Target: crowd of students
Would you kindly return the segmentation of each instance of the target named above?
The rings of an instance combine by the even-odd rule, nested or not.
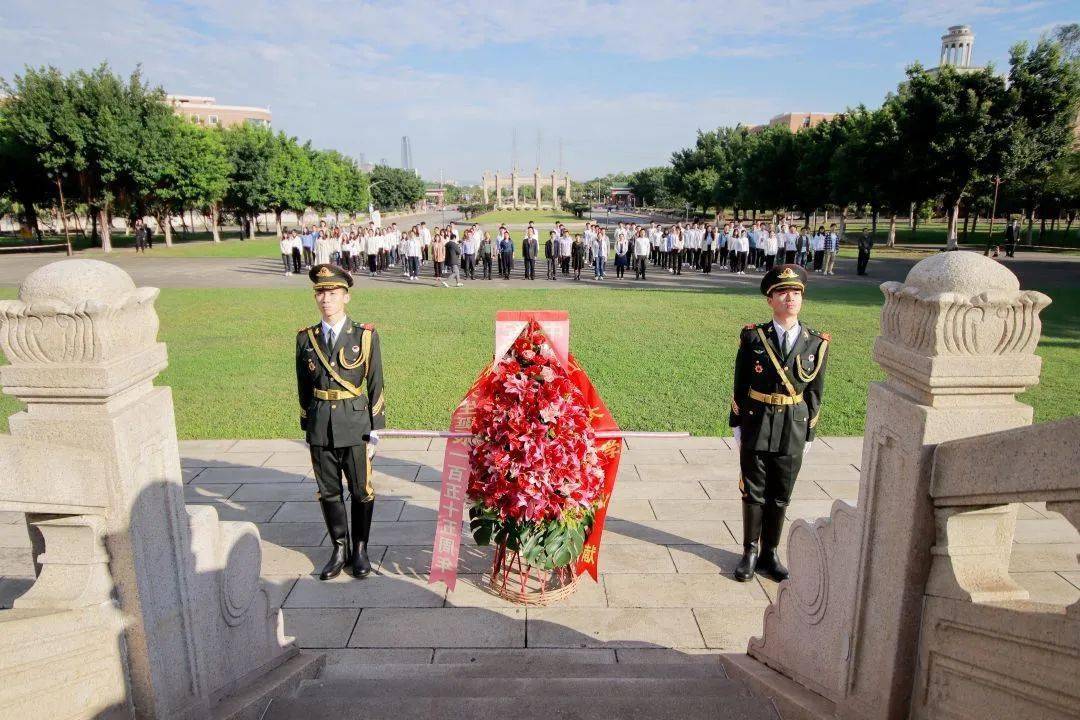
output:
[[[286,276],[317,264],[333,263],[353,273],[367,272],[371,277],[395,273],[414,282],[430,263],[432,276],[445,287],[462,287],[463,280],[494,279],[493,271],[502,279],[510,279],[520,256],[523,279],[535,280],[536,263],[546,261],[546,280],[581,279],[583,271],[598,282],[608,278],[608,259],[612,257],[616,278],[625,278],[626,268],[633,267],[635,279],[645,280],[649,265],[679,276],[687,269],[709,275],[716,268],[743,275],[751,268],[764,274],[776,264],[795,263],[817,273],[833,276],[840,241],[835,224],[812,231],[809,226],[798,227],[793,223],[729,222],[722,226],[696,221],[669,225],[618,223],[609,236],[607,228],[589,222],[581,233],[572,233],[558,222],[542,242],[535,224],[530,222],[522,234],[520,252],[505,224],[492,233],[475,224],[460,226],[453,222],[444,227],[430,229],[425,221],[401,231],[395,222],[386,227],[329,226],[325,224],[285,232],[279,246]]]

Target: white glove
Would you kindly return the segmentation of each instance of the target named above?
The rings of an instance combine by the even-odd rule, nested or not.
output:
[[[733,436],[737,447],[741,447],[741,427],[737,426],[733,430]]]
[[[371,430],[369,433],[369,437],[368,444],[372,446],[377,445],[379,441],[379,437],[376,430]]]
[[[808,454],[810,451],[813,444],[813,441],[807,441],[804,446],[804,455]]]

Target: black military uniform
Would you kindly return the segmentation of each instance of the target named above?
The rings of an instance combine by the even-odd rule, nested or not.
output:
[[[329,343],[322,322],[299,330],[296,339],[296,370],[301,428],[305,431],[317,484],[319,501],[333,546],[333,553],[319,579],[334,578],[351,559],[353,575],[364,578],[371,570],[367,550],[374,500],[367,446],[371,431],[385,428],[383,385],[379,339],[373,325],[357,323],[347,316],[336,337]],[[339,287],[348,289],[353,282],[350,274],[334,265],[320,264],[313,267],[308,274],[316,289]],[[343,494],[342,473],[347,481],[351,497],[352,523],[352,545],[349,544],[349,525]]]
[[[780,564],[777,552],[787,504],[802,463],[805,444],[812,441],[819,416],[829,336],[800,324],[799,337],[782,345],[772,320],[765,323],[747,325],[742,329],[735,367],[734,390],[729,419],[729,426],[740,429],[740,489],[742,494],[744,555],[735,572],[736,579],[747,582],[756,571],[778,581],[787,577],[787,570]],[[762,279],[761,290],[764,295],[790,288],[805,289],[807,272],[798,265],[787,264],[773,268]]]

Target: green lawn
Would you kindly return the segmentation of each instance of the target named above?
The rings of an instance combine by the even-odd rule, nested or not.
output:
[[[451,411],[491,355],[494,315],[498,309],[562,309],[571,312],[572,350],[587,369],[621,426],[639,430],[686,430],[698,435],[726,434],[732,369],[739,327],[768,317],[763,299],[752,291],[576,290],[572,289],[459,292],[420,287],[363,289],[353,293],[352,317],[376,323],[382,337],[390,427],[444,429]],[[168,344],[170,365],[157,381],[173,388],[180,438],[248,438],[299,437],[293,372],[295,330],[317,318],[309,293],[299,290],[224,290],[165,289],[158,302],[162,340]],[[827,435],[860,433],[863,428],[867,384],[883,375],[869,357],[878,326],[882,294],[871,286],[825,288],[808,299],[803,321],[833,335],[820,432]],[[1055,301],[1043,314],[1043,382],[1020,398],[1035,406],[1038,422],[1080,413],[1080,333],[1076,324],[1080,290],[1060,288],[1051,291]],[[6,417],[19,407],[13,398],[0,395],[0,429],[6,430]],[[14,297],[14,289],[4,288],[0,297]]]
[[[582,218],[578,218],[569,213],[547,210],[503,210],[487,212],[466,222],[471,223],[478,223],[495,227],[501,224],[526,224],[531,221],[535,222],[537,226],[549,226],[556,222],[573,223],[585,222]]]
[[[898,221],[896,239],[897,244],[917,244],[946,245],[947,223],[938,221],[923,223],[913,232],[908,228],[906,221]],[[1033,245],[1072,248],[1080,248],[1080,224],[1074,223],[1069,232],[1064,232],[1064,222],[1055,230],[1049,230],[1049,222],[1041,243],[1039,237],[1039,223],[1035,222],[1032,241]],[[963,234],[963,219],[961,218],[958,233],[961,246],[985,247],[989,234],[989,223],[985,218],[981,219],[974,231],[969,231],[966,241]],[[869,228],[872,223],[868,220],[849,220],[845,226],[850,240],[854,241],[864,226]],[[994,227],[994,244],[1004,244],[1005,224],[1000,220],[996,220]],[[880,243],[883,243],[888,231],[888,219],[879,219],[877,228]],[[839,225],[839,218],[830,217],[830,222]],[[1022,236],[1026,239],[1026,225]],[[823,223],[819,216],[819,224]],[[1024,248],[1023,243],[1019,247]]]

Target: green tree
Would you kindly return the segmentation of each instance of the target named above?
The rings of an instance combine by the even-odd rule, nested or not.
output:
[[[912,156],[933,187],[932,196],[941,198],[948,215],[947,243],[950,250],[957,246],[957,221],[961,201],[973,186],[1002,172],[1007,145],[1005,82],[989,68],[977,71],[959,72],[950,65],[929,73],[917,64],[908,69],[906,82],[902,83],[895,97],[896,116],[900,143]]]
[[[245,231],[244,236],[255,238],[256,216],[270,207],[270,167],[273,159],[275,138],[271,131],[262,127],[243,124],[224,129],[222,135],[230,167],[228,187],[224,200],[225,206],[236,215]]]
[[[1010,59],[1009,88],[1006,103],[1009,125],[1009,154],[1007,166],[1015,194],[1022,197],[1028,221],[1028,240],[1030,244],[1035,207],[1048,195],[1050,181],[1058,168],[1058,162],[1071,147],[1074,139],[1074,125],[1080,100],[1080,61],[1068,59],[1059,43],[1043,40],[1032,48],[1023,42],[1011,48]]]
[[[172,245],[171,217],[195,208],[209,218],[214,240],[220,242],[219,222],[220,206],[228,186],[230,167],[220,130],[203,128],[169,113],[158,118],[157,125],[143,143],[141,161],[135,174],[136,200],[132,215],[137,217],[147,213],[153,215],[164,232],[166,245]]]
[[[66,173],[76,181],[83,199],[92,212],[101,246],[107,251],[111,250],[110,222],[114,203],[135,195],[135,177],[142,172],[143,150],[161,126],[160,118],[171,113],[160,88],[154,89],[144,82],[138,69],[125,81],[112,73],[106,63],[90,71],[78,71],[65,78],[56,68],[28,69],[3,86],[9,97],[5,109],[14,137],[32,154],[43,169],[57,173]]]
[[[370,179],[371,196],[376,207],[381,210],[396,210],[412,206],[419,202],[424,197],[425,191],[424,183],[414,172],[406,170],[380,165],[376,165],[373,170]]]
[[[312,153],[309,146],[301,146],[296,139],[281,132],[273,138],[272,152],[267,173],[268,207],[275,215],[275,227],[278,238],[282,237],[282,214],[287,211],[295,211],[301,217],[309,204],[309,189],[313,181]]]
[[[629,186],[638,200],[646,206],[658,207],[667,204],[671,199],[666,187],[667,177],[672,171],[669,167],[650,167],[638,171],[630,176]]]
[[[741,173],[740,206],[765,209],[775,212],[797,205],[794,181],[798,160],[795,150],[795,135],[785,127],[770,126],[753,136]]]

